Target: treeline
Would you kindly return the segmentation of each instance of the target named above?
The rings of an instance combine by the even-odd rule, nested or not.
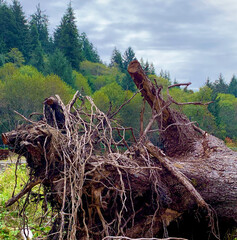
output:
[[[39,4],[36,8],[36,12],[27,19],[20,3],[16,0],[10,5],[0,0],[0,131],[4,132],[14,128],[20,117],[13,112],[13,109],[26,116],[33,112],[42,112],[42,101],[50,95],[59,94],[64,101],[68,101],[78,89],[84,95],[91,95],[100,109],[106,112],[110,109],[110,113],[117,110],[119,106],[132,97],[136,89],[134,84],[127,72],[128,63],[136,58],[135,53],[129,46],[123,54],[116,47],[111,54],[111,62],[107,65],[103,64],[96,49],[89,40],[85,33],[79,33],[76,25],[75,16],[70,3],[58,26],[51,37],[48,30],[48,17],[41,10]],[[180,102],[207,101],[214,101],[208,106],[197,106],[189,105],[177,108],[182,111],[193,121],[196,121],[204,129],[229,142],[237,140],[237,81],[234,75],[228,85],[220,74],[220,78],[213,82],[207,81],[205,85],[196,92],[176,87],[169,91],[175,99]],[[138,93],[119,113],[116,117],[121,124],[135,129],[135,134],[139,134],[139,117],[142,104],[142,97]],[[165,96],[167,86],[172,84],[169,73],[165,70],[156,75],[153,64],[140,58],[141,64],[150,79],[156,79],[157,84],[163,86],[163,93]],[[145,119],[149,119],[150,111],[147,106]],[[129,132],[128,138],[132,136]],[[154,135],[154,140],[158,137]]]

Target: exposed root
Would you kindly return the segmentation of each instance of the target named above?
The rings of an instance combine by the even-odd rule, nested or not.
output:
[[[44,189],[44,201],[51,206],[54,221],[47,239],[66,239],[70,240],[83,239],[135,239],[140,240],[157,239],[158,234],[185,211],[198,206],[206,209],[212,220],[212,212],[207,204],[189,181],[179,170],[174,167],[164,153],[146,140],[146,136],[155,120],[164,118],[164,113],[169,114],[166,110],[170,103],[162,102],[159,112],[153,107],[153,115],[147,127],[143,129],[143,108],[141,112],[141,128],[139,141],[137,141],[133,133],[134,145],[129,145],[126,140],[126,131],[133,129],[124,128],[111,118],[117,111],[109,117],[98,109],[90,97],[84,98],[77,92],[72,100],[68,105],[64,105],[59,96],[47,98],[44,102],[44,119],[38,122],[34,122],[22,116],[28,124],[3,135],[4,142],[13,147],[15,152],[25,156],[30,170],[30,176],[34,176],[33,180],[18,194],[8,201],[7,206],[11,205],[25,194],[30,192],[35,185],[41,183]],[[173,186],[179,186],[178,191],[173,193]],[[173,124],[169,128],[178,128],[177,124]],[[184,239],[182,238],[162,238],[166,239]],[[156,94],[155,102],[159,100]],[[161,129],[167,130],[169,126]],[[82,100],[80,105],[78,98]],[[192,124],[187,123],[187,127]]]

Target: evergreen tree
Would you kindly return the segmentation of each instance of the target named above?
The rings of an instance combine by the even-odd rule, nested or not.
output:
[[[220,93],[227,93],[228,91],[228,86],[225,82],[222,74],[220,74],[218,80],[216,80],[213,84],[213,89],[212,87],[213,93],[213,94]]]
[[[164,76],[164,78],[168,80],[170,83],[171,78],[170,80],[170,75],[169,71],[165,71]]]
[[[126,70],[127,70],[129,63],[135,59],[135,54],[132,48],[131,47],[127,47],[129,48],[124,52],[123,59],[123,66],[125,67],[122,67]]]
[[[36,11],[35,13],[31,15],[30,25],[30,29],[32,29],[32,26],[35,25],[37,29],[38,33],[38,37],[40,42],[43,49],[46,53],[50,51],[50,45],[48,29],[48,16],[43,13],[40,8],[40,4],[39,3],[36,7]]]
[[[146,66],[145,67],[144,59],[142,57],[140,60],[140,64],[143,70],[144,70]]]
[[[150,74],[150,65],[147,59],[146,61],[144,70],[147,76],[148,75]]]
[[[76,25],[74,13],[70,2],[67,9],[65,14],[62,18],[61,22],[59,26],[56,30],[54,34],[54,39],[55,47],[57,48],[63,53],[74,69],[79,69],[79,65],[82,60],[83,60],[82,45],[80,41],[79,40],[79,34]]]
[[[0,54],[0,67],[4,65],[5,63],[5,55],[4,54]]]
[[[237,79],[235,75],[234,74],[229,85],[228,89],[228,93],[233,94],[236,98],[237,96]]]
[[[82,45],[83,55],[86,60],[97,63],[100,63],[101,61],[96,49],[95,49],[93,45],[89,40],[86,34],[86,33],[83,32],[80,37],[82,42]]]
[[[49,56],[49,61],[47,71],[48,73],[52,73],[57,75],[68,84],[71,86],[74,86],[74,80],[72,74],[72,68],[69,62],[62,52],[61,51],[57,49],[53,54]]]
[[[176,85],[174,84],[179,84],[179,83],[175,77],[173,84]],[[175,88],[179,88],[180,90],[180,86],[176,86]],[[163,76],[162,78],[164,78]]]
[[[123,71],[125,74],[125,76],[121,82],[121,85],[124,90],[129,90],[134,92],[136,88],[136,87],[133,81],[127,71],[128,66],[131,61],[135,60],[135,54],[132,48],[130,47],[129,46],[125,52],[124,51],[123,60]]]
[[[161,69],[159,76],[163,78],[164,78],[165,75],[163,69]],[[174,82],[174,84],[175,84],[175,83]]]
[[[32,24],[30,28],[31,46],[30,61],[29,63],[35,67],[40,71],[43,71],[44,69],[44,55],[43,50],[41,44],[39,40],[39,36],[37,28],[35,24]]]
[[[205,86],[210,87],[208,88],[213,89],[213,84],[211,82],[209,77],[208,77],[205,83]]]
[[[10,51],[10,49],[14,48],[15,46],[15,39],[17,38],[17,34],[16,23],[12,10],[4,3],[1,3],[0,6],[0,53],[4,54]]]
[[[150,65],[150,74],[155,75],[155,68],[152,62]]]
[[[11,7],[14,16],[16,28],[16,34],[14,40],[15,42],[14,47],[19,49],[23,54],[28,61],[30,49],[29,38],[29,29],[27,21],[21,5],[19,1],[17,0],[13,0],[13,4]]]
[[[123,68],[123,61],[122,56],[120,51],[115,47],[112,53],[110,66],[112,67],[117,66],[121,71],[125,70]]]

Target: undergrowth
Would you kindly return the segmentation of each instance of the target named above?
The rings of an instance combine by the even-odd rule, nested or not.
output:
[[[4,172],[0,173],[0,239],[4,239],[11,240],[20,239],[20,231],[23,225],[21,211],[20,211],[24,205],[25,197],[20,200],[11,206],[6,209],[5,204],[12,196],[13,190],[15,186],[15,164],[11,164],[13,165],[7,167]],[[30,204],[26,207],[25,213],[27,216],[27,223],[34,235],[34,240],[38,236],[42,236],[46,235],[50,228],[50,227],[45,226],[46,221],[49,220],[47,213],[42,222],[42,201],[33,201],[33,197],[30,197]],[[15,194],[19,193],[24,186],[28,178],[27,175],[28,171],[25,165],[26,164],[18,166],[17,174],[17,182],[15,190]],[[39,187],[35,187],[32,192],[39,192]]]

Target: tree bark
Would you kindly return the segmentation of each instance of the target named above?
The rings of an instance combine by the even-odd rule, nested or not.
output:
[[[205,201],[214,208],[219,218],[223,218],[237,223],[237,152],[235,152],[226,147],[223,141],[199,129],[188,121],[189,120],[184,116],[168,107],[162,108],[166,104],[159,94],[157,95],[157,91],[154,85],[147,77],[141,67],[138,61],[133,60],[128,67],[128,71],[136,85],[141,91],[144,97],[154,110],[164,113],[159,117],[162,118],[163,129],[161,126],[160,119],[158,121],[160,129],[160,133],[163,139],[165,148],[165,153],[169,156],[173,156],[170,159],[177,168],[188,177]],[[163,132],[162,130],[173,124],[174,126]]]

